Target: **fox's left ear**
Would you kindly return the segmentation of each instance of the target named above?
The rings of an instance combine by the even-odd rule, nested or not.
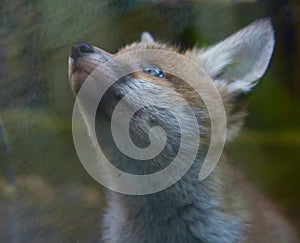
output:
[[[149,32],[143,32],[141,35],[141,41],[144,42],[151,42],[149,43],[154,42],[154,39]]]
[[[225,83],[229,92],[245,93],[251,90],[252,87],[256,84],[258,79],[262,77],[267,68],[273,52],[274,44],[274,31],[270,20],[266,18],[256,21],[219,43],[204,51],[200,52],[200,56],[203,68],[215,81]]]

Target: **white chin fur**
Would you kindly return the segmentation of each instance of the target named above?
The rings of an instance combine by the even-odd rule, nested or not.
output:
[[[71,79],[71,78],[74,68],[74,59],[71,57],[69,57],[68,62],[68,77],[70,81]]]

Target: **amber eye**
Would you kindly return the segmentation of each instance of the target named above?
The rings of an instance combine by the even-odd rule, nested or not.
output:
[[[143,71],[146,73],[152,76],[155,76],[160,78],[164,78],[165,76],[164,72],[160,69],[156,67],[150,67],[152,68],[147,68]]]

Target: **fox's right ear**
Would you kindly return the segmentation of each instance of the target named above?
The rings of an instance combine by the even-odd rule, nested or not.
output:
[[[154,39],[149,32],[143,32],[141,35],[141,41],[143,42],[147,42],[151,43],[154,42]]]
[[[270,20],[266,18],[254,22],[221,42],[204,51],[200,52],[200,57],[204,70],[217,82],[225,84],[229,92],[245,93],[251,90],[251,88],[257,84],[257,80],[263,76],[267,68],[273,52],[274,44],[274,31]]]

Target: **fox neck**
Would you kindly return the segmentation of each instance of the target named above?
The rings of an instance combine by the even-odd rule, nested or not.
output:
[[[225,213],[224,202],[222,197],[220,185],[214,173],[204,181],[198,181],[198,175],[201,163],[200,161],[195,161],[192,167],[182,179],[170,187],[160,192],[152,194],[140,196],[134,196],[121,194],[109,191],[107,194],[108,200],[108,210],[104,222],[104,227],[108,228],[105,236],[109,242],[138,242],[144,242],[143,240],[151,242],[233,242],[240,241],[243,229],[242,220],[234,215]]]
[[[242,220],[233,213],[224,206],[228,202],[228,198],[224,199],[222,195],[222,184],[219,179],[221,170],[216,169],[209,177],[202,181],[198,179],[204,156],[207,153],[199,151],[195,160],[188,172],[176,183],[165,190],[152,194],[137,196],[121,194],[111,191],[107,191],[108,208],[105,215],[103,224],[104,228],[103,237],[104,242],[236,242],[240,241],[243,233],[243,225]],[[100,142],[103,149],[108,152],[108,156],[113,159],[112,163],[121,170],[135,174],[150,174],[167,165],[173,161],[166,161],[174,151],[174,147],[172,141],[176,143],[175,139],[170,139],[170,144],[155,161],[142,162],[133,160],[117,152],[112,138],[104,134]],[[109,130],[110,126],[110,122],[106,122],[98,119],[101,123],[101,132]],[[202,137],[205,141],[205,131]],[[191,142],[194,135],[191,132]],[[111,177],[106,175],[108,181]],[[202,151],[208,151],[204,147]],[[132,134],[141,136],[141,134]],[[219,164],[223,164],[221,160]]]

